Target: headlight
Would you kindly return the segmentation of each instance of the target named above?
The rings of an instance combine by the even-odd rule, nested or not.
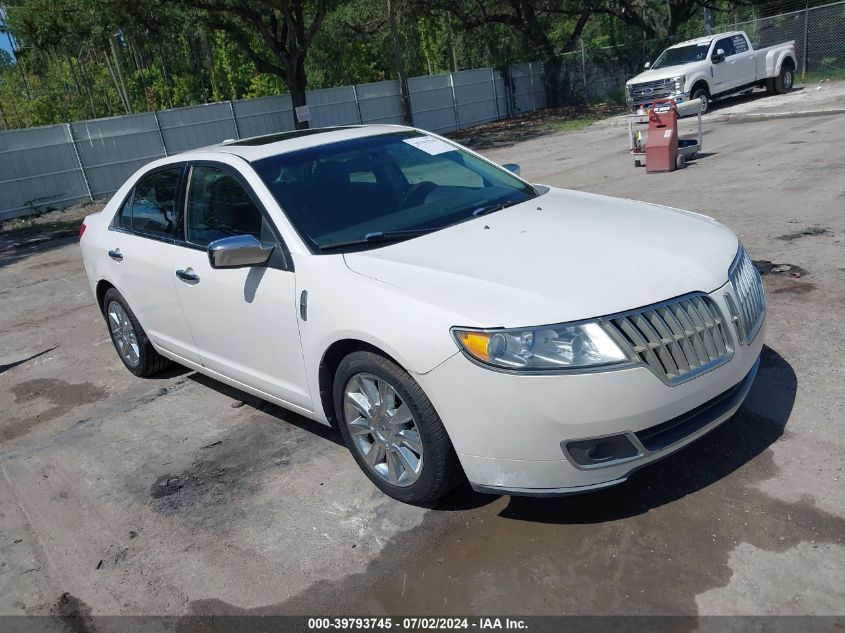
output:
[[[482,363],[507,370],[532,372],[572,370],[629,363],[629,359],[597,322],[588,322],[577,324],[562,324],[529,328],[497,329],[486,330],[453,328],[452,332],[459,346],[469,355]]]
[[[683,93],[686,81],[686,76],[680,76],[673,78],[674,86],[674,93]]]

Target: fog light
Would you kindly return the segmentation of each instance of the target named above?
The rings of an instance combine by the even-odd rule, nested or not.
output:
[[[585,467],[594,467],[606,465],[619,461],[636,457],[641,453],[625,434],[605,437],[571,441],[562,443],[562,448],[577,465]]]

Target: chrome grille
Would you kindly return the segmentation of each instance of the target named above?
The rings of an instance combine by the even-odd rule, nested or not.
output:
[[[629,95],[632,100],[639,102],[668,97],[672,94],[674,87],[674,82],[669,78],[660,80],[635,84],[631,84],[629,88]]]
[[[733,300],[729,301],[729,305],[737,311],[737,328],[740,338],[743,342],[748,343],[753,340],[763,321],[765,314],[765,297],[761,277],[747,253],[742,247],[729,272],[729,276],[735,291],[739,303],[738,310],[733,305]]]
[[[607,318],[603,322],[608,332],[632,360],[642,362],[663,381],[671,385],[681,383],[728,361],[733,353],[732,340],[719,309],[709,296],[696,294],[640,309],[634,312]]]

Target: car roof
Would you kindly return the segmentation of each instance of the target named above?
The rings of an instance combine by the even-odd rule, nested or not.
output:
[[[715,39],[720,39],[724,37],[742,34],[742,31],[732,31],[730,32],[720,33],[701,37],[681,42],[674,45],[668,48],[678,48],[691,45],[708,44]]]
[[[234,140],[226,140],[221,143],[191,151],[202,153],[223,153],[236,155],[250,162],[277,155],[336,142],[363,137],[407,131],[422,132],[414,128],[396,125],[353,125],[288,131],[267,135]]]

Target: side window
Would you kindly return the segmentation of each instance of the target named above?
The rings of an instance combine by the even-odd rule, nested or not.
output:
[[[732,40],[733,39],[729,37],[718,40],[713,50],[714,53],[720,49],[724,51],[725,58],[735,54],[734,46]]]
[[[133,193],[131,192],[120,209],[114,221],[114,225],[122,229],[131,230],[132,211]]]
[[[186,210],[186,240],[193,244],[204,246],[215,240],[236,235],[251,235],[264,242],[276,241],[268,224],[244,188],[235,177],[218,168],[203,166],[194,166],[191,173]]]
[[[748,46],[745,37],[741,35],[735,35],[732,39],[735,53],[742,53],[748,51]]]
[[[180,168],[176,168],[157,171],[142,178],[135,187],[132,199],[132,208],[131,227],[133,231],[158,236],[173,237],[176,224],[176,199]],[[125,214],[122,210],[121,217]]]

